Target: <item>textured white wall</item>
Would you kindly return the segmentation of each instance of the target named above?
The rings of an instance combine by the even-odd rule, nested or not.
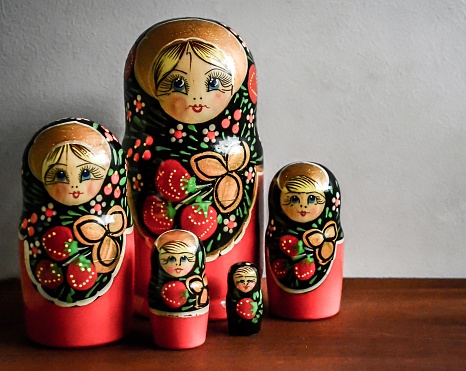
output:
[[[21,206],[20,167],[23,148],[35,131],[55,119],[70,116],[83,116],[109,126],[121,139],[124,133],[123,68],[127,53],[135,40],[148,26],[165,19],[183,16],[199,16],[223,21],[237,30],[252,50],[258,67],[259,85],[258,123],[266,157],[266,185],[278,169],[289,162],[304,160],[320,162],[330,168],[339,179],[343,195],[342,221],[346,236],[345,275],[381,277],[466,277],[466,182],[466,6],[465,1],[426,0],[362,1],[244,1],[121,1],[66,1],[54,2],[42,0],[2,0],[0,12],[1,49],[0,60],[0,219],[0,278],[18,276],[17,228]]]

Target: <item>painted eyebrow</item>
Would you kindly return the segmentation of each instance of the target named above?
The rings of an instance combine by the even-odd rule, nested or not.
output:
[[[67,164],[61,163],[56,163],[52,165],[51,165],[47,168],[46,173],[47,173],[53,168],[59,166],[67,168],[68,166]]]
[[[205,73],[205,75],[206,75],[213,71],[217,70],[227,74],[231,76],[231,74],[226,70],[218,67],[214,67],[216,68],[213,68]]]
[[[67,164],[63,163],[56,163],[54,164],[49,168],[51,168],[57,166],[67,166]]]
[[[172,71],[176,71],[184,74],[186,74],[188,73],[182,70],[177,69],[173,69]]]
[[[100,168],[104,169],[104,167],[99,165],[92,162],[85,162],[79,165],[76,166],[78,167],[82,167],[87,165],[91,165],[96,166]]]

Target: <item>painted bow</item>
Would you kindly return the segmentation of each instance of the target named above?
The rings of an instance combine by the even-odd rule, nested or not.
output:
[[[76,221],[73,226],[73,230],[77,240],[83,244],[92,246],[92,259],[98,273],[106,273],[112,271],[116,266],[120,258],[121,248],[117,238],[123,234],[127,225],[127,219],[125,211],[119,206],[113,206],[105,216],[99,217],[92,215],[83,216]]]
[[[322,230],[317,229],[313,229],[306,231],[303,235],[303,240],[306,246],[313,249],[317,258],[318,262],[322,265],[328,264],[332,259],[335,249],[335,242],[337,238],[337,234],[338,229],[336,223],[332,221],[327,222]]]
[[[225,157],[218,153],[211,151],[200,153],[193,156],[190,161],[191,166],[197,177],[205,181],[211,182],[215,181],[214,190],[214,201],[221,213],[228,213],[235,209],[241,201],[243,192],[243,184],[237,172],[245,168],[249,162],[250,158],[250,149],[247,143],[243,141],[236,141],[228,146],[225,151]]]

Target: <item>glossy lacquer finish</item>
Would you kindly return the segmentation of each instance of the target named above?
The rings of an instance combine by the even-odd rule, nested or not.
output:
[[[144,32],[135,43],[128,56],[125,69],[125,90],[126,130],[124,144],[128,156],[131,202],[136,224],[136,312],[149,315],[146,293],[150,275],[150,258],[155,239],[165,231],[178,228],[189,231],[199,237],[205,247],[211,299],[210,319],[226,319],[225,302],[227,272],[231,265],[239,261],[257,261],[259,249],[258,207],[263,163],[262,149],[256,126],[257,81],[255,64],[247,46],[234,30],[220,23],[209,20],[188,18],[169,20],[155,25]]]
[[[332,316],[339,312],[341,299],[343,268],[343,232],[340,222],[341,196],[338,182],[332,173],[322,165],[309,162],[298,162],[286,166],[279,171],[272,180],[269,191],[269,220],[266,232],[266,252],[267,280],[271,313],[281,317],[300,320],[320,319]]]
[[[181,230],[170,230],[160,235],[155,242],[151,263],[152,268],[148,294],[148,298],[150,310],[150,318],[152,326],[154,343],[160,347],[170,349],[184,349],[193,348],[201,345],[205,342],[207,330],[209,306],[209,292],[207,280],[205,273],[205,250],[198,237],[189,231]]]
[[[58,347],[78,347],[98,345],[115,341],[123,337],[132,313],[134,247],[131,218],[126,196],[126,173],[124,152],[114,135],[105,127],[86,119],[74,119],[70,118],[51,123],[36,133],[26,148],[23,157],[22,177],[23,191],[23,210],[21,216],[19,249],[21,260],[21,275],[27,332],[31,340],[44,345]]]

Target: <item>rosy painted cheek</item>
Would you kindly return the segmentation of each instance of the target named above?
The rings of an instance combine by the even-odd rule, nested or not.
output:
[[[240,284],[237,286],[238,290],[239,290],[243,292],[247,292],[248,291],[248,287],[247,289],[244,285]]]
[[[187,112],[187,105],[185,97],[177,96],[176,97],[169,98],[171,99],[166,103],[168,103],[166,107],[167,113],[169,114],[176,119],[180,121],[183,121],[183,119]]]
[[[69,194],[70,190],[69,189],[69,185],[65,184],[61,184],[60,183],[49,186],[46,186],[47,191],[53,199],[57,201],[66,205],[67,204],[67,199],[68,199],[70,195]]]
[[[224,93],[216,92],[212,98],[210,100],[208,105],[214,110],[217,111],[221,110],[227,106],[228,100]]]
[[[176,275],[175,268],[172,266],[165,266],[164,268],[166,272],[170,275],[174,276]]]
[[[102,182],[89,180],[85,186],[83,190],[84,194],[84,198],[88,199],[92,198],[97,195],[97,194],[100,189]]]

